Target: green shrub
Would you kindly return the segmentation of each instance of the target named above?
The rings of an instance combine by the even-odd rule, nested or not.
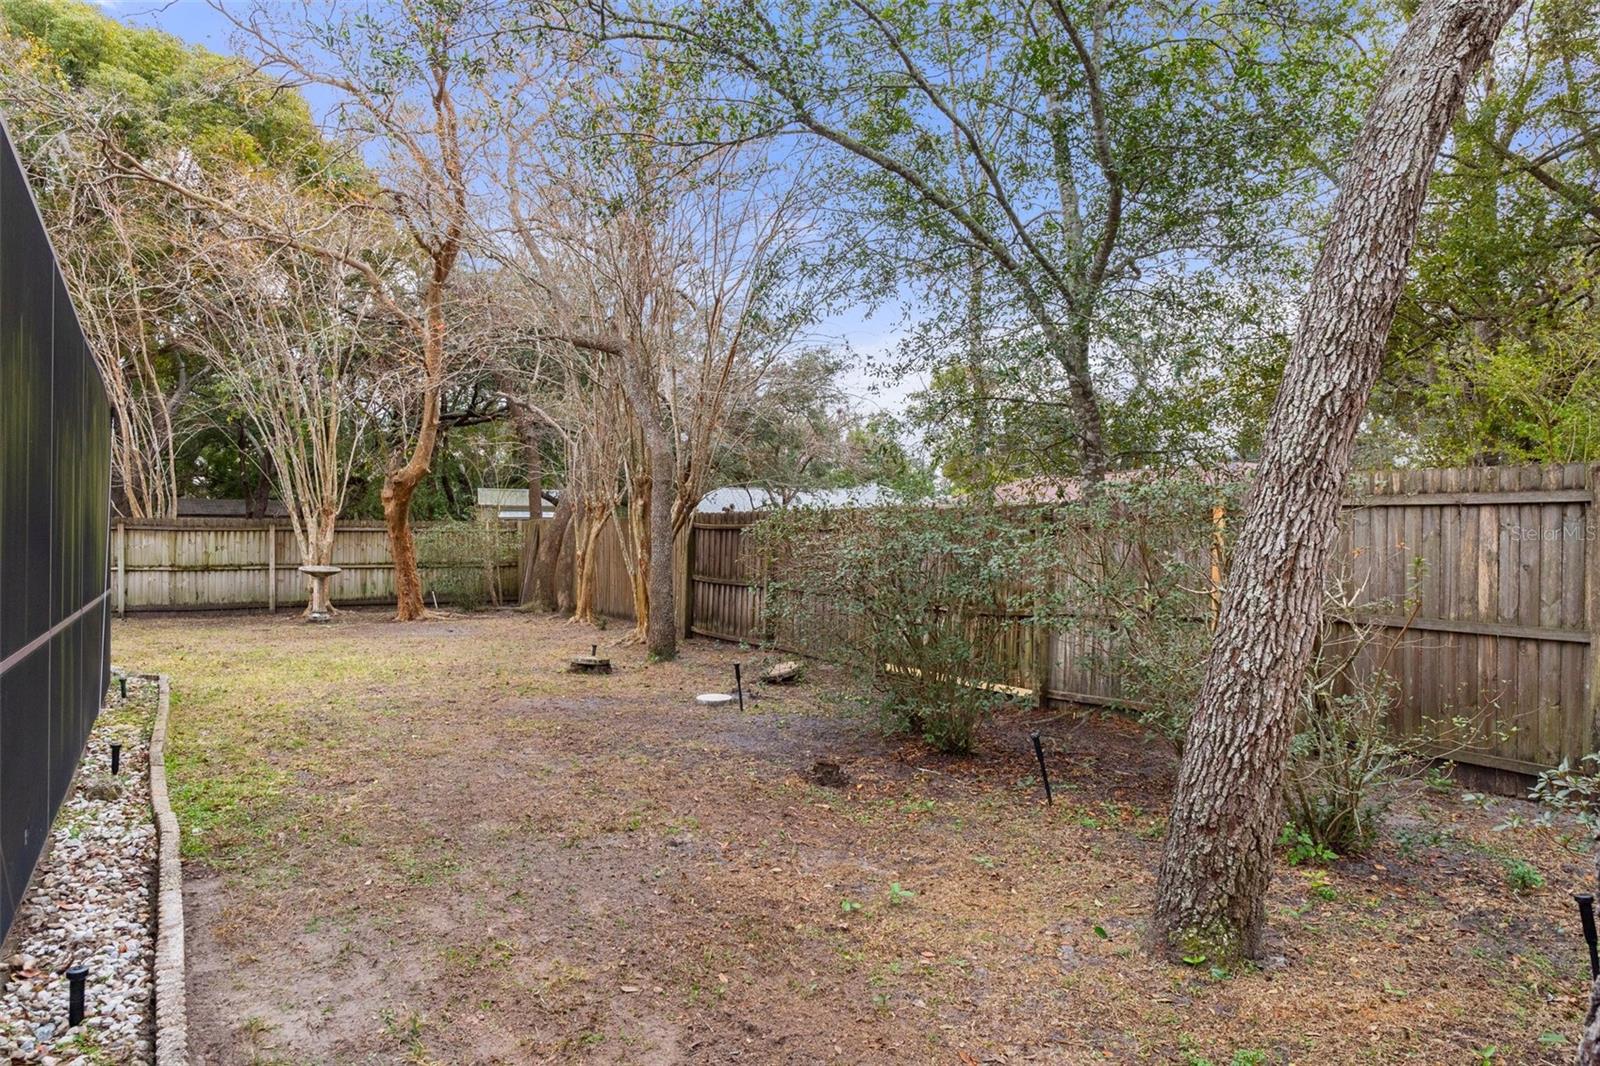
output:
[[[1545,880],[1542,874],[1528,862],[1520,859],[1509,859],[1505,861],[1506,882],[1517,892],[1533,891],[1544,887]]]
[[[1084,664],[1096,674],[1117,680],[1115,705],[1167,740],[1180,754],[1210,647],[1217,581],[1227,568],[1227,524],[1220,519],[1235,503],[1243,485],[1238,482],[1185,474],[1123,483],[1111,482],[1087,499],[1052,510],[1037,574],[1054,576],[1036,611],[1042,622],[1067,635]]]
[[[769,631],[783,645],[855,665],[885,691],[886,724],[921,736],[944,751],[969,750],[977,727],[1011,688],[1033,689],[1042,665],[1031,661],[1042,642],[1033,637],[1039,626],[1069,635],[1078,661],[1095,673],[1118,678],[1119,704],[1180,748],[1209,645],[1214,578],[1226,565],[1216,514],[1238,491],[1196,476],[1106,483],[1084,500],[1037,506],[994,507],[982,502],[827,511],[796,509],[770,516],[753,527],[753,541],[769,575],[764,603]]]
[[[1391,687],[1383,675],[1357,676],[1353,670],[1329,667],[1329,654],[1320,651],[1303,681],[1301,708],[1285,783],[1286,833],[1305,843],[1332,853],[1359,854],[1372,843],[1387,802],[1382,785],[1417,762],[1409,749],[1393,740],[1387,727]]]
[[[1312,864],[1321,865],[1337,860],[1340,856],[1326,845],[1319,842],[1304,830],[1291,823],[1284,826],[1279,839],[1279,845],[1285,849],[1285,860],[1292,866]]]
[[[1530,798],[1552,809],[1570,813],[1592,831],[1600,832],[1600,754],[1590,753],[1582,758],[1576,768],[1565,757],[1556,768],[1540,773],[1530,793]]]
[[[1461,718],[1424,721],[1414,735],[1399,738],[1388,728],[1395,697],[1395,682],[1384,668],[1407,631],[1351,622],[1363,612],[1383,611],[1383,604],[1354,604],[1345,590],[1330,588],[1325,604],[1324,621],[1313,657],[1302,682],[1300,706],[1285,781],[1285,812],[1295,838],[1340,855],[1360,854],[1372,844],[1396,787],[1413,779],[1434,782],[1437,778],[1432,759],[1456,754],[1476,739],[1471,721]],[[1401,610],[1411,610],[1416,602],[1408,598]]]
[[[801,507],[770,516],[753,526],[753,538],[772,575],[764,596],[765,625],[783,643],[855,668],[864,681],[880,690],[886,728],[917,735],[941,751],[960,753],[972,750],[979,725],[1005,696],[991,685],[1029,681],[1013,677],[1015,643],[1027,623],[1022,578],[1031,565],[1028,547],[1037,543],[1038,526],[1011,513],[983,507],[894,506],[870,509],[822,510]]]

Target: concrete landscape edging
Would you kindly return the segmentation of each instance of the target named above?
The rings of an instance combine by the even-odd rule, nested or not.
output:
[[[157,925],[154,967],[155,1008],[155,1063],[159,1066],[187,1066],[188,1058],[185,994],[185,938],[179,828],[170,803],[165,764],[165,753],[170,707],[170,684],[166,675],[157,676],[159,702],[149,748],[150,797],[158,835]]]

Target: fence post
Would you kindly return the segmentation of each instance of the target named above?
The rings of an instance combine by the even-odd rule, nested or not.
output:
[[[675,553],[682,562],[680,568],[675,568],[677,611],[677,622],[680,640],[689,638],[693,620],[695,523],[692,515],[681,536],[681,548],[675,543]]]
[[[267,530],[268,547],[267,558],[267,600],[269,613],[275,613],[276,607],[277,561],[277,526],[268,523]]]
[[[1596,668],[1600,663],[1600,463],[1589,466],[1587,477],[1590,499],[1585,505],[1585,534],[1584,551],[1585,573],[1585,625],[1590,635],[1589,651],[1585,659],[1584,689],[1586,716],[1583,752],[1570,752],[1575,764],[1582,755],[1600,748],[1600,677]]]
[[[126,523],[120,519],[117,524],[117,613],[120,618],[126,615],[127,588],[126,561],[127,543]]]

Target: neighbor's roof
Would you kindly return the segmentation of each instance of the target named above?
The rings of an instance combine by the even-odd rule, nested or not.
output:
[[[1080,478],[1044,475],[1013,481],[999,486],[994,490],[997,503],[1024,504],[1073,502],[1082,498],[1086,481]],[[1209,485],[1239,480],[1251,474],[1257,465],[1253,462],[1233,462],[1210,468],[1191,467],[1180,470],[1149,468],[1112,471],[1107,474],[1106,480],[1115,483],[1137,483],[1179,473],[1195,476]]]
[[[527,511],[529,504],[529,490],[525,488],[478,487],[476,491],[476,502],[479,507],[520,508]]]
[[[177,500],[177,514],[181,517],[247,517],[249,512],[248,502],[241,498],[213,498],[182,496]],[[286,506],[281,500],[273,498],[267,502],[265,513],[267,517],[287,517],[288,513]]]

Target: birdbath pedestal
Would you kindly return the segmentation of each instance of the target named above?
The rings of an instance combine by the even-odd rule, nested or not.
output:
[[[330,578],[341,572],[342,568],[330,565],[305,565],[298,567],[299,571],[307,575],[312,580],[312,593],[307,619],[312,622],[328,622],[332,617],[327,589]]]

